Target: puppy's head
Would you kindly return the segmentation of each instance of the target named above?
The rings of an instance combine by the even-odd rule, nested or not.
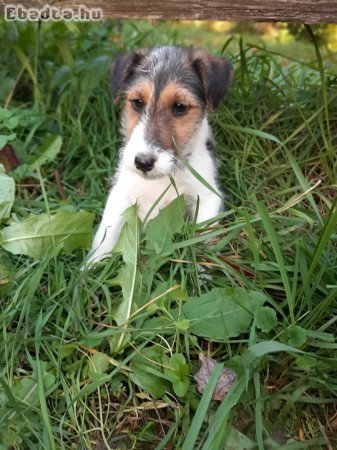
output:
[[[205,115],[206,110],[215,110],[226,94],[232,77],[233,70],[229,62],[222,58],[209,55],[202,50],[175,46],[148,49],[143,49],[117,57],[112,68],[112,88],[114,103],[119,102],[121,98],[125,98],[125,107],[123,112],[122,127],[125,140],[124,161],[128,168],[147,178],[155,178],[172,174],[180,158],[189,152],[189,146]]]

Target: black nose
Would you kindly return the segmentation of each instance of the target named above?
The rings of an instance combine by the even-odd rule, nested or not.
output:
[[[153,157],[145,154],[140,154],[135,157],[135,164],[136,168],[140,170],[144,173],[151,171],[153,169],[156,158]]]

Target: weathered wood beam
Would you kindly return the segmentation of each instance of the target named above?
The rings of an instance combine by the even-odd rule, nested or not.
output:
[[[47,4],[60,8],[77,8],[82,4],[89,8],[102,8],[104,17],[119,18],[140,18],[163,19],[187,19],[194,20],[198,19],[211,20],[240,21],[278,21],[312,23],[337,23],[337,0],[231,0],[195,0],[191,1],[177,0],[97,0],[75,0],[71,1],[45,0],[29,0],[13,1],[0,0],[2,10],[6,4],[21,4],[25,7],[41,7]]]

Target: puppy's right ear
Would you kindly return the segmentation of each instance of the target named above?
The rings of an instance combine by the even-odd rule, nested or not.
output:
[[[132,76],[137,66],[139,66],[147,54],[148,53],[147,49],[141,49],[134,52],[128,53],[117,56],[112,65],[111,71],[111,75],[112,91],[113,101],[115,104],[119,102],[124,88],[126,83]]]

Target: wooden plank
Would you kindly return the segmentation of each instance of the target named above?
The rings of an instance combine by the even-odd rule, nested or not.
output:
[[[79,5],[84,5],[88,8],[101,8],[103,13],[104,17],[121,18],[179,19],[187,19],[194,20],[198,19],[234,21],[281,21],[311,23],[337,23],[337,0],[227,0],[195,0],[191,1],[175,0],[166,1],[162,0],[75,0],[71,1],[39,0],[32,1],[28,0],[14,1],[0,0],[0,5],[13,4],[22,4],[25,8],[34,7],[41,7],[48,4],[58,8],[72,8],[76,11]]]

